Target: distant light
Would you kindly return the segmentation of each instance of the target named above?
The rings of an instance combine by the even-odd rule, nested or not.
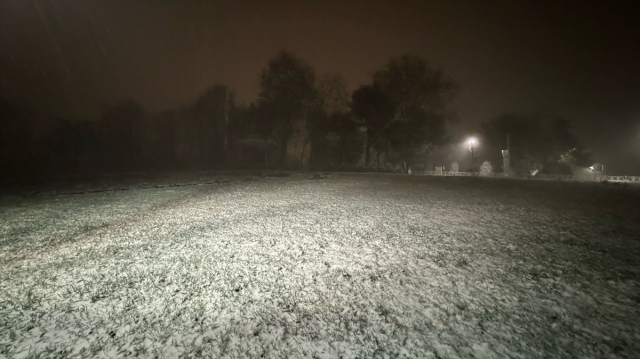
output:
[[[472,137],[468,139],[469,146],[470,145],[475,145],[476,143],[476,139]]]
[[[589,167],[592,171],[595,170],[595,165],[593,165]]]

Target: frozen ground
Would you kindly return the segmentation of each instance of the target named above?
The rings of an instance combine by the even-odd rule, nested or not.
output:
[[[0,201],[0,357],[146,357],[285,358],[640,358],[640,189],[595,183],[506,181],[501,179],[435,178],[399,175],[335,174],[311,181],[304,177],[248,178],[177,187],[143,185],[124,191],[102,191],[78,194],[3,197]]]

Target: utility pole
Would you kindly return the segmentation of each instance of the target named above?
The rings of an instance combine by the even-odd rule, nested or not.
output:
[[[469,138],[467,142],[468,142],[469,146],[469,151],[471,155],[471,170],[473,173],[474,157],[474,146],[476,142],[475,138],[471,137],[472,138]]]
[[[508,177],[510,170],[510,137],[508,132],[507,134],[507,150],[503,150],[502,152],[503,158],[503,171],[506,177],[507,175]]]
[[[471,166],[473,172],[474,157],[474,153],[473,142],[470,146],[471,162]]]

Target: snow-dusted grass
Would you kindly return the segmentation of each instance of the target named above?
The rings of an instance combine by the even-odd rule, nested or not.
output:
[[[300,176],[178,187],[148,188],[67,195],[0,198],[0,357],[216,357],[396,358],[563,358],[640,357],[640,190],[600,184],[535,182],[465,178],[433,178],[399,175],[335,174],[315,180]]]

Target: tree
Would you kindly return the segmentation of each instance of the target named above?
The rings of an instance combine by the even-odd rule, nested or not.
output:
[[[126,99],[115,105],[107,107],[100,119],[100,124],[98,134],[102,155],[107,165],[113,168],[131,168],[141,163],[142,159],[142,148],[141,143],[143,127],[144,127],[145,113],[141,105],[130,99]]]
[[[230,120],[228,129],[228,133],[231,143],[244,139],[248,136],[261,137],[266,140],[269,136],[271,130],[265,125],[269,124],[265,121],[259,121],[260,116],[259,109],[254,103],[247,105],[241,105],[233,108],[230,114]]]
[[[180,116],[179,114],[180,110],[168,110],[154,116],[149,120],[148,126],[146,131],[144,147],[145,153],[145,159],[151,164],[156,167],[167,168],[175,167],[177,165],[176,160],[177,159],[178,147]]]
[[[366,128],[365,161],[365,166],[369,166],[371,148],[375,145],[385,141],[384,132],[394,118],[396,111],[396,106],[392,101],[380,88],[369,85],[364,85],[352,93],[352,113]]]
[[[330,116],[337,113],[344,113],[349,111],[350,100],[346,82],[339,74],[326,74],[316,79],[317,103],[321,111]]]
[[[7,164],[13,162],[18,163],[25,162],[34,155],[33,151],[35,140],[33,132],[33,128],[36,122],[36,117],[31,112],[13,105],[3,98],[0,98],[0,118],[3,118],[0,122],[0,162],[3,168],[7,168]]]
[[[485,161],[481,164],[479,172],[480,176],[491,176],[493,173],[493,168],[490,162],[489,161]]]
[[[332,134],[335,134],[335,145],[333,146],[332,157],[334,160],[334,164],[341,166],[354,166],[361,158],[364,139],[359,130],[360,125],[353,117],[350,112],[340,112],[333,114],[330,118],[332,126]]]
[[[283,50],[274,58],[269,61],[268,66],[261,74],[261,79],[258,106],[262,108],[263,120],[269,123],[273,133],[280,146],[280,162],[282,167],[286,164],[287,149],[294,127],[293,121],[303,121],[310,107],[318,95],[314,86],[315,76],[314,70],[305,61],[291,53]]]
[[[233,107],[233,96],[225,85],[215,85],[205,90],[197,100],[192,109],[195,121],[193,124],[196,130],[196,141],[201,162],[207,165],[221,165],[224,163],[226,135],[229,112],[231,112]]]
[[[66,170],[75,171],[88,169],[84,167],[91,165],[98,150],[94,133],[90,123],[86,122],[79,122],[75,123],[68,120],[59,119],[57,125],[48,136],[46,143],[48,151],[49,162],[57,170]]]
[[[396,108],[394,119],[385,134],[394,151],[405,161],[412,162],[418,153],[426,151],[429,146],[441,142],[444,138],[448,107],[455,89],[454,83],[445,77],[441,70],[432,69],[426,61],[419,57],[408,55],[404,55],[399,58],[393,58],[380,70],[374,74],[374,87],[379,89],[389,98]]]
[[[336,166],[353,165],[358,161],[361,153],[362,139],[358,130],[360,125],[353,117],[350,112],[350,99],[346,84],[343,78],[337,74],[331,74],[318,77],[316,83],[317,98],[308,118],[307,125],[311,147],[310,165],[314,168],[324,168]]]
[[[565,118],[538,115],[534,114],[507,113],[496,117],[482,124],[481,129],[486,156],[492,161],[500,162],[500,150],[505,149],[507,136],[509,136],[509,147],[511,160],[519,171],[526,173],[532,170],[541,170],[545,173],[564,174],[569,173],[571,165],[587,166],[590,161],[590,154],[586,153],[581,146],[578,138],[572,134],[571,122]]]

